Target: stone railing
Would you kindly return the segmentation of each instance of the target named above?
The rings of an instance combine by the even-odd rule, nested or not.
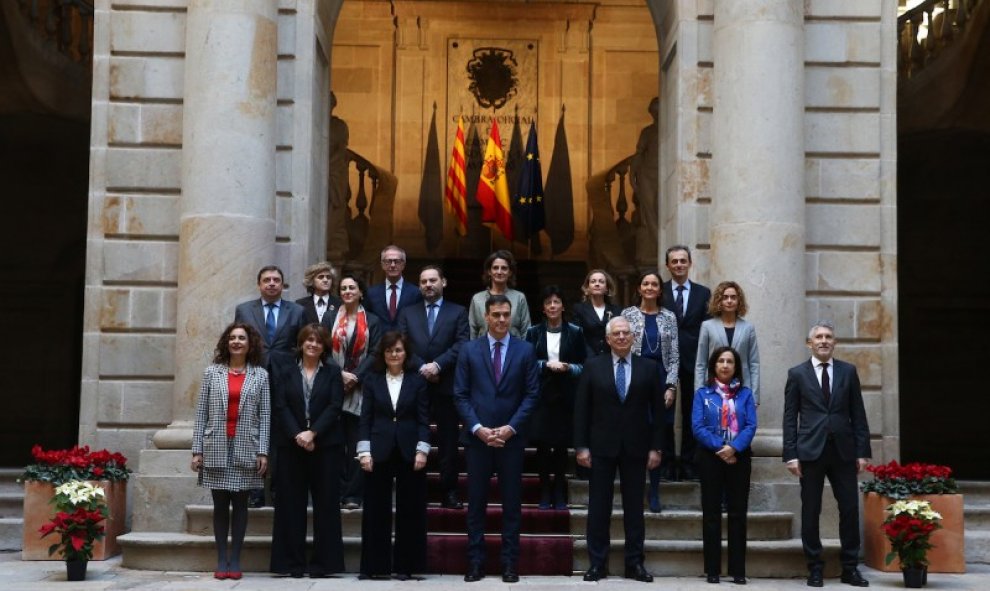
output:
[[[605,171],[591,176],[586,183],[589,203],[591,209],[589,263],[590,267],[604,268],[616,279],[619,292],[615,300],[621,302],[628,301],[630,294],[630,282],[635,280],[637,270],[635,264],[636,245],[635,230],[631,221],[626,219],[630,204],[627,196],[634,193],[630,178],[630,166],[634,156],[629,156]],[[613,191],[617,192],[613,206]]]
[[[28,18],[32,28],[41,38],[54,45],[58,51],[76,62],[90,64],[92,56],[94,4],[92,0],[17,0],[22,13]]]
[[[372,270],[377,268],[380,250],[383,246],[392,242],[393,232],[393,214],[397,184],[397,178],[388,171],[374,164],[362,156],[348,148],[349,169],[352,163],[357,172],[357,186],[352,188],[351,193],[353,197],[351,202],[356,212],[347,223],[348,243],[349,248],[344,265],[355,270]]]
[[[960,38],[967,26],[974,11],[983,0],[927,0],[898,16],[898,37],[899,41],[898,62],[899,77],[910,78],[916,75],[956,39]],[[923,25],[928,27],[924,39],[919,40],[919,33]]]

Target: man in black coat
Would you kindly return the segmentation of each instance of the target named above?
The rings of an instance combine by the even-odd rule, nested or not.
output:
[[[857,474],[866,466],[871,455],[870,434],[857,369],[851,364],[833,359],[835,340],[833,327],[828,321],[819,321],[810,329],[808,342],[813,358],[790,369],[786,380],[783,422],[783,445],[782,458],[790,472],[800,478],[802,507],[801,536],[809,570],[807,585],[815,587],[823,586],[822,574],[824,565],[819,529],[819,521],[824,483],[827,476],[838,505],[842,571],[841,579],[843,583],[861,587],[870,586],[857,569],[860,546]]]
[[[437,425],[438,449],[442,495],[441,505],[446,508],[460,509],[464,507],[457,494],[458,462],[458,415],[453,399],[454,374],[460,349],[469,338],[468,312],[464,307],[443,298],[446,281],[440,266],[428,265],[422,269],[419,278],[419,288],[424,303],[410,305],[400,310],[398,322],[399,330],[408,337],[411,348],[411,363],[427,381],[432,418]]]
[[[649,420],[664,408],[656,363],[652,360],[631,354],[633,336],[627,319],[618,316],[609,321],[605,332],[610,351],[585,362],[575,401],[574,442],[577,462],[591,470],[588,511],[587,538],[590,567],[584,576],[584,581],[597,581],[607,576],[607,561],[610,545],[609,529],[613,502],[615,472],[619,471],[625,532],[625,577],[649,583],[654,579],[644,566],[644,542],[645,534],[644,511],[645,470],[655,468],[660,464],[664,433],[661,422]]]

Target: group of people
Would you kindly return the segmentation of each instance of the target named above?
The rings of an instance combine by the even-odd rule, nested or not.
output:
[[[755,328],[743,318],[748,308],[741,285],[725,280],[712,291],[690,280],[691,252],[686,246],[671,246],[664,255],[670,281],[654,270],[639,277],[636,304],[623,309],[613,302],[615,283],[606,271],[593,269],[582,283],[583,301],[570,306],[558,285],[542,290],[542,323],[533,326],[525,295],[514,288],[516,263],[511,251],[497,250],[484,261],[484,288],[465,307],[444,298],[446,279],[439,265],[423,266],[416,286],[404,281],[405,251],[391,244],[380,255],[386,281],[368,289],[357,275],[344,273],[334,289],[335,269],[326,261],[307,268],[304,284],[310,294],[292,303],[281,298],[285,278],[276,266],[263,267],[257,277],[260,297],[241,304],[218,342],[213,362],[205,371],[196,410],[192,467],[213,496],[218,578],[241,578],[240,555],[252,493],[261,489],[270,463],[274,470],[270,484],[275,510],[270,571],[295,577],[323,577],[344,570],[340,510],[363,507],[360,578],[416,579],[426,568],[426,464],[430,449],[429,424],[436,424],[442,508],[464,509],[458,493],[459,446],[463,446],[467,477],[468,583],[484,578],[485,524],[491,475],[497,474],[502,508],[502,581],[517,582],[524,449],[536,445],[541,509],[566,509],[568,449],[574,448],[579,477],[589,479],[587,538],[590,566],[583,579],[594,582],[608,576],[609,530],[616,472],[620,478],[625,538],[624,577],[645,582],[654,580],[644,565],[644,495],[650,511],[661,513],[660,480],[701,480],[704,568],[709,583],[720,582],[722,512],[728,515],[728,572],[734,583],[745,584],[746,527],[752,451],[759,401],[759,356]],[[802,485],[802,537],[809,566],[809,585],[821,582],[822,562],[817,523],[824,479],[827,475],[840,502],[843,582],[866,583],[855,569],[859,543],[854,476],[869,456],[869,432],[854,366],[834,361],[823,370],[816,361],[791,369],[785,391],[783,459]],[[814,360],[831,359],[834,330],[819,322],[808,337]],[[306,560],[307,505],[312,502],[314,548]],[[679,390],[682,427],[679,463],[673,439]],[[849,508],[849,454],[852,458],[852,512]]]

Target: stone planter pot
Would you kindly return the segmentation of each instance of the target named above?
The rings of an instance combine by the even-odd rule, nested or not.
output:
[[[942,528],[932,533],[931,540],[934,548],[928,552],[928,572],[943,573],[965,573],[965,563],[963,494],[951,495],[921,495],[910,498],[917,500],[929,501],[933,509],[942,515]],[[882,525],[885,518],[885,510],[894,500],[871,492],[864,495],[863,510],[864,545],[865,562],[868,567],[887,572],[895,572],[901,569],[900,561],[895,558],[889,565],[885,563],[885,558],[892,548],[882,529]]]
[[[65,560],[60,550],[49,557],[48,548],[58,541],[56,533],[42,538],[39,530],[56,513],[50,501],[54,496],[54,487],[50,483],[38,481],[25,481],[24,488],[22,551],[22,560]],[[126,481],[98,481],[93,483],[104,487],[109,514],[105,524],[105,538],[94,543],[93,560],[103,560],[119,554],[121,550],[116,538],[123,534],[126,516]]]

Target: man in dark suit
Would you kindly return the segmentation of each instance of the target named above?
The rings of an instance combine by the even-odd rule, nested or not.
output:
[[[422,301],[422,297],[416,287],[405,282],[402,274],[406,263],[406,252],[396,245],[388,245],[381,252],[381,265],[385,275],[385,282],[374,286],[370,287],[362,303],[368,311],[372,312],[383,321],[383,332],[398,329],[398,321],[399,311],[408,306]]]
[[[312,265],[306,269],[303,283],[309,295],[296,300],[296,303],[303,307],[306,324],[321,324],[329,330],[333,330],[333,325],[337,311],[342,303],[340,299],[332,293],[335,271],[332,265],[325,260]]]
[[[458,416],[453,400],[454,375],[458,356],[463,344],[470,338],[467,311],[464,307],[443,298],[446,281],[440,266],[428,265],[422,269],[419,278],[419,289],[425,304],[407,306],[399,312],[399,331],[408,337],[411,348],[411,363],[427,381],[432,416],[437,428],[442,494],[441,505],[446,508],[459,509],[464,508],[457,494],[458,462]]]
[[[870,586],[857,569],[860,546],[857,475],[867,464],[871,454],[869,429],[857,371],[854,365],[833,359],[835,343],[834,330],[830,322],[820,321],[811,328],[807,343],[813,358],[790,369],[786,380],[783,422],[783,445],[782,458],[790,472],[800,478],[802,507],[802,542],[809,569],[808,586],[823,587],[823,562],[819,526],[824,480],[828,478],[838,505],[842,571],[841,582],[860,587]]]
[[[234,321],[250,324],[262,335],[264,346],[263,362],[266,368],[270,367],[271,355],[293,355],[299,330],[305,323],[303,308],[294,302],[281,299],[285,279],[280,268],[274,265],[262,267],[257,276],[260,298],[241,303],[236,307]]]
[[[664,407],[656,362],[631,354],[633,337],[628,320],[619,315],[608,322],[605,337],[611,351],[592,358],[585,363],[575,400],[574,441],[577,463],[590,469],[587,539],[590,567],[584,576],[584,581],[597,581],[607,577],[607,560],[610,547],[610,522],[612,511],[616,470],[620,476],[625,538],[625,577],[643,582],[651,582],[654,578],[644,567],[644,509],[645,469],[655,469],[660,463],[665,431],[659,421],[651,421],[650,417]]]
[[[243,322],[252,326],[261,334],[264,342],[263,363],[270,374],[275,358],[278,362],[289,361],[293,358],[298,332],[305,324],[303,308],[297,304],[281,298],[284,286],[284,276],[281,269],[273,264],[261,268],[257,276],[257,283],[261,297],[236,305],[234,322]],[[252,507],[260,507],[264,505],[264,490],[252,490],[249,501]],[[269,460],[273,467],[277,462],[277,453],[271,453]]]
[[[490,479],[493,471],[498,473],[503,512],[501,557],[503,568],[502,580],[508,583],[518,582],[519,535],[521,522],[521,485],[527,421],[539,397],[539,369],[532,344],[509,334],[511,303],[505,295],[490,295],[485,305],[486,334],[465,344],[458,357],[454,385],[454,400],[464,426],[462,438],[465,447],[468,476],[468,571],[464,578],[467,583],[482,579],[485,556],[484,534]]]
[[[692,263],[690,248],[683,245],[676,245],[665,250],[666,266],[672,278],[663,284],[663,307],[675,312],[678,323],[678,338],[680,357],[679,371],[681,427],[680,477],[686,480],[698,480],[693,463],[696,447],[691,424],[693,398],[696,387],[694,383],[694,371],[701,325],[704,320],[709,319],[708,309],[711,293],[707,287],[689,280],[689,274]],[[666,436],[665,460],[660,475],[667,480],[676,480],[675,457],[675,445],[672,426]]]

